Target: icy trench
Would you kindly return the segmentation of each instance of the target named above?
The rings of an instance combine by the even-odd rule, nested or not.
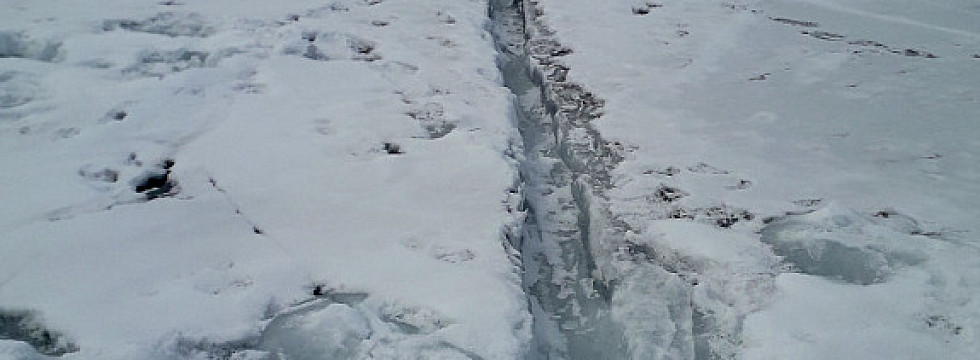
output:
[[[520,243],[516,244],[522,255],[524,270],[524,282],[535,324],[530,359],[628,359],[627,347],[619,327],[611,318],[608,291],[591,277],[595,267],[589,248],[589,225],[587,201],[578,180],[581,176],[563,155],[560,128],[553,107],[546,103],[540,76],[535,76],[527,54],[525,20],[520,0],[491,0],[490,15],[494,25],[494,35],[500,54],[498,62],[506,87],[515,94],[517,125],[524,145],[520,168],[527,217]]]

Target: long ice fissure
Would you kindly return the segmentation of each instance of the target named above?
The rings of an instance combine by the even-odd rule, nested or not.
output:
[[[564,359],[627,358],[626,346],[620,331],[610,317],[609,298],[593,278],[595,267],[589,248],[588,202],[584,200],[580,183],[582,175],[563,147],[556,109],[545,101],[540,78],[533,77],[526,46],[525,18],[521,1],[491,0],[490,14],[494,25],[494,34],[500,54],[498,62],[506,85],[514,94],[516,120],[524,148],[520,169],[528,217],[522,240],[518,246],[522,254],[525,275],[524,280],[535,322],[530,359]]]

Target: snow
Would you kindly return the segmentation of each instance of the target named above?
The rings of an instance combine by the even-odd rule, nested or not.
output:
[[[851,359],[884,357],[896,359],[945,358],[968,358],[974,354],[947,345],[941,337],[926,331],[909,329],[905,319],[918,316],[917,310],[925,304],[919,302],[929,295],[920,293],[928,279],[925,273],[915,273],[896,281],[864,288],[855,287],[801,274],[786,274],[778,277],[777,284],[782,295],[773,307],[746,320],[747,331],[751,334],[746,340],[745,359],[776,359],[783,358],[806,359],[845,358]],[[778,346],[768,345],[764,342],[777,342]]]
[[[617,283],[611,311],[625,313],[621,322],[631,344],[630,353],[645,358],[840,358],[970,358],[978,351],[976,286],[978,278],[978,135],[978,49],[977,8],[970,2],[816,1],[717,1],[599,2],[543,0],[528,2],[569,53],[553,59],[568,69],[567,78],[603,99],[602,116],[588,123],[600,136],[594,149],[613,149],[624,157],[612,173],[612,186],[598,189],[592,199],[594,215],[592,245],[601,281]],[[676,296],[690,303],[675,309],[638,311],[674,301]],[[690,332],[691,340],[663,335],[668,331]],[[660,291],[676,294],[646,306]]]
[[[692,1],[474,0],[201,1],[95,0],[84,2],[0,0],[0,245],[0,359],[578,359],[604,357],[646,359],[972,359],[980,350],[980,161],[980,61],[980,8],[973,1],[797,0]]]
[[[65,359],[204,358],[323,358],[321,352],[379,358],[459,358],[512,359],[526,351],[531,325],[516,259],[504,235],[522,221],[512,189],[517,181],[517,163],[510,155],[518,144],[510,97],[497,72],[484,2],[437,1],[417,4],[396,1],[176,2],[107,0],[82,3],[3,1],[0,25],[0,162],[6,169],[0,172],[0,312],[31,311],[32,320],[60,340],[77,346]],[[31,358],[21,342],[4,340],[0,352],[16,358]]]

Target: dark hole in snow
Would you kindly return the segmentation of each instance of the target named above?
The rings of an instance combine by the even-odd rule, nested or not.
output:
[[[118,110],[120,111],[115,111],[111,113],[110,117],[114,120],[119,121],[124,120],[127,116],[128,115],[126,111]]]
[[[351,44],[352,50],[353,50],[359,54],[367,54],[373,51],[374,47],[372,44],[359,42],[356,42]]]
[[[404,153],[401,149],[400,145],[394,143],[388,142],[384,142],[383,145],[383,150],[389,154],[402,154]]]
[[[673,202],[688,195],[688,194],[683,191],[679,189],[667,186],[661,186],[655,191],[655,195],[656,199],[662,202]]]
[[[173,166],[173,160],[167,160],[158,168],[147,171],[142,175],[133,180],[133,190],[139,193],[143,193],[147,200],[153,200],[162,197],[166,197],[176,195],[178,188],[175,181],[171,178],[169,169]]]
[[[29,311],[13,311],[0,309],[0,339],[12,340],[25,342],[33,347],[40,354],[51,356],[59,356],[69,353],[78,351],[78,347],[69,341],[59,332],[45,328],[38,318],[36,313]]]
[[[136,186],[134,190],[138,192],[145,192],[156,189],[160,189],[169,186],[169,174],[165,173],[160,174],[154,174],[148,175],[140,182]]]
[[[367,40],[355,38],[348,38],[348,46],[350,50],[354,52],[352,59],[355,60],[371,62],[381,59],[381,56],[373,52],[376,48],[376,44]]]

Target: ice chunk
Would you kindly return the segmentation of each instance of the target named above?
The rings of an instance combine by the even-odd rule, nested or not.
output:
[[[772,246],[774,252],[802,273],[838,280],[853,284],[866,285],[884,282],[897,266],[913,265],[922,261],[919,256],[899,248],[909,235],[887,226],[878,226],[870,217],[833,206],[829,206],[809,214],[799,215],[790,215],[773,221],[761,231],[761,240]]]
[[[2,31],[0,34],[0,58],[20,58],[37,60],[50,62],[55,60],[62,55],[60,42],[33,39],[22,32],[16,32]]]
[[[368,323],[354,308],[343,304],[332,303],[324,305],[320,304],[278,317],[268,325],[260,341],[260,347],[272,353],[274,359],[306,360],[325,359],[343,359],[350,358],[359,353],[359,345],[372,334]]]

